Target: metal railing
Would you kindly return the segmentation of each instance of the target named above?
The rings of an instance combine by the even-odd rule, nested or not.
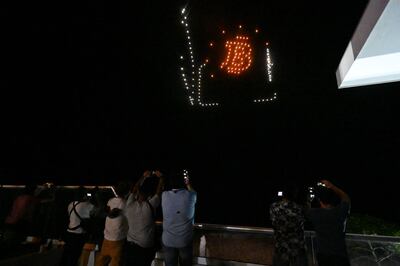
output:
[[[240,263],[247,263],[265,265],[272,265],[273,247],[273,229],[256,227],[209,224],[194,224],[195,236],[194,243],[195,255],[201,257],[233,261]],[[395,266],[400,265],[400,237],[373,235],[351,234],[346,234],[346,239],[351,265],[355,266],[376,265]],[[316,265],[315,235],[315,231],[306,231],[305,235],[308,254],[309,265]],[[220,244],[226,245],[222,252],[212,252],[216,249],[221,251]],[[206,238],[205,241],[201,241],[202,236]],[[236,247],[239,242],[242,248]]]

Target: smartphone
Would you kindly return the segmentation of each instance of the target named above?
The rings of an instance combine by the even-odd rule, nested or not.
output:
[[[283,196],[283,192],[282,191],[278,191],[278,195],[279,197]]]

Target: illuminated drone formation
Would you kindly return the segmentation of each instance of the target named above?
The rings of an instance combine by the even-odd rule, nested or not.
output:
[[[252,49],[247,37],[240,36],[236,36],[235,40],[230,41],[226,41],[225,47],[227,48],[227,54],[226,58],[219,68],[226,69],[228,74],[234,74],[238,75],[247,70],[251,66],[252,60]]]
[[[203,76],[208,63],[208,59],[200,60],[205,63],[197,64],[195,58],[195,53],[192,44],[192,39],[190,33],[188,15],[185,8],[181,12],[182,19],[181,22],[184,28],[187,45],[187,57],[183,56],[179,56],[183,66],[180,67],[182,79],[185,88],[188,94],[188,100],[191,105],[198,105],[203,107],[214,106],[218,106],[220,103],[205,103],[202,99],[202,92],[201,92]],[[254,53],[249,36],[239,34],[234,38],[225,41],[225,48],[226,54],[219,66],[220,70],[230,75],[240,76],[251,69]],[[268,47],[268,43],[266,43],[265,58],[267,82],[272,82],[272,68],[273,64],[270,55],[270,51]],[[273,93],[272,97],[268,98],[253,99],[253,103],[260,103],[273,101],[277,99],[277,93]],[[210,42],[208,47],[213,48],[218,44]],[[210,79],[215,77],[214,73],[209,74]],[[227,31],[223,30],[221,34],[225,35]],[[255,29],[256,35],[259,31],[259,29]],[[242,25],[239,25],[239,29],[242,29]]]

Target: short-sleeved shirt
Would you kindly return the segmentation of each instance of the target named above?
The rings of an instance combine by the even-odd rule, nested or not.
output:
[[[79,234],[86,233],[84,229],[82,227],[78,227],[76,227],[80,225],[81,221],[80,219],[73,210],[73,205],[75,205],[75,209],[81,218],[90,218],[90,214],[94,207],[94,205],[89,202],[85,201],[86,202],[72,201],[68,206],[68,213],[70,213],[69,222],[69,228],[77,228],[73,230],[69,229],[67,229],[68,232],[73,233]]]
[[[350,208],[350,203],[342,201],[339,205],[333,208],[326,209],[322,208],[310,209],[307,213],[308,218],[311,222],[313,226],[316,233],[316,244],[317,252],[323,254],[330,255],[343,256],[347,256],[347,252],[345,240],[345,233],[346,221],[349,214]]]
[[[108,217],[106,218],[105,225],[104,234],[104,238],[110,241],[117,241],[125,239],[127,235],[128,227],[126,217],[124,211],[125,211],[126,201],[122,198],[117,197],[110,199],[107,204],[107,205],[110,209],[111,210],[115,208],[121,209],[122,210],[121,214],[114,218]]]
[[[304,235],[304,224],[305,220],[303,208],[299,205],[291,201],[281,200],[270,205],[270,217],[274,231],[275,247],[275,251],[279,254],[280,258],[287,260],[294,258],[304,253],[305,248]]]
[[[111,210],[115,208],[117,208],[123,210],[125,209],[126,204],[126,200],[124,198],[118,197],[113,197],[115,198],[111,198],[108,202],[107,205],[110,209]]]
[[[132,193],[128,199],[125,211],[125,214],[127,218],[129,228],[127,236],[127,240],[136,244],[144,248],[149,248],[154,246],[155,232],[155,217],[154,217],[156,208],[160,205],[160,197],[157,195],[155,195],[147,201],[140,202],[136,200]]]
[[[163,227],[162,240],[163,244],[168,247],[180,248],[185,247],[192,243],[193,235],[193,228],[195,209],[195,205],[197,198],[197,193],[193,191],[189,191],[185,189],[173,189],[175,190],[164,191],[162,194]]]

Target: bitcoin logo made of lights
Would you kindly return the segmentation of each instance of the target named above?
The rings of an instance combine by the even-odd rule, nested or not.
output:
[[[252,63],[252,50],[250,42],[248,37],[244,36],[236,36],[236,39],[226,41],[225,46],[226,52],[226,56],[224,60],[220,66],[221,70],[225,70],[229,74],[235,75],[239,75],[249,69]]]

